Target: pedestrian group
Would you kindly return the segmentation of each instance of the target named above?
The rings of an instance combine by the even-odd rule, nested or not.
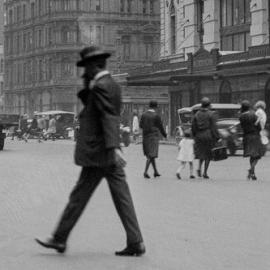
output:
[[[137,218],[132,198],[126,178],[124,168],[126,164],[120,145],[120,133],[121,93],[120,86],[115,82],[110,73],[106,68],[106,60],[110,57],[110,53],[106,52],[95,46],[83,48],[80,54],[80,59],[77,63],[78,67],[84,68],[83,81],[84,88],[77,94],[84,107],[78,116],[79,128],[76,133],[75,163],[82,168],[79,178],[70,194],[68,202],[51,236],[47,240],[35,239],[38,244],[46,248],[54,249],[61,254],[65,252],[70,234],[102,179],[106,178],[113,202],[126,233],[126,247],[114,254],[118,256],[142,256],[146,251],[143,238]],[[184,138],[179,144],[179,152],[177,158],[180,162],[180,166],[177,171],[177,178],[181,180],[181,173],[188,162],[190,170],[190,178],[195,178],[193,171],[193,162],[195,157],[199,159],[199,166],[196,175],[208,178],[208,169],[213,153],[213,149],[220,139],[218,132],[214,115],[211,109],[211,101],[207,98],[202,98],[201,107],[193,118],[191,129],[185,132]],[[265,135],[264,131],[266,120],[265,105],[262,101],[256,104],[257,112],[252,111],[248,101],[242,101],[240,121],[244,134],[244,156],[250,157],[250,166],[248,178],[255,180],[255,167],[259,159],[264,155],[265,149],[263,142]],[[134,113],[133,124],[134,140],[138,141],[139,128],[142,128],[142,140],[143,152],[146,157],[145,169],[143,174],[144,178],[149,179],[148,171],[151,164],[154,172],[153,177],[160,177],[155,159],[158,157],[159,141],[162,135],[165,139],[167,135],[157,111],[158,103],[154,100],[149,103],[149,109],[144,113],[139,121],[137,113]],[[55,134],[55,119],[51,118],[49,124],[48,133]],[[38,119],[34,125],[40,130],[44,128],[44,123],[42,119]],[[21,128],[24,128],[24,134],[29,134],[25,122],[21,120]],[[203,172],[201,171],[204,164]]]

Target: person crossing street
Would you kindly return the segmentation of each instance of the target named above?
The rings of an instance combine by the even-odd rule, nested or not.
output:
[[[84,107],[79,116],[80,127],[77,138],[75,153],[75,163],[82,167],[81,173],[78,181],[70,195],[69,201],[51,238],[44,241],[37,239],[35,240],[44,247],[53,249],[61,253],[65,252],[68,238],[70,234],[102,178],[106,178],[115,207],[126,232],[127,245],[123,250],[115,252],[115,255],[122,256],[139,256],[145,253],[145,248],[143,239],[137,219],[131,195],[123,167],[126,163],[120,148],[120,138],[119,133],[121,98],[121,91],[119,86],[112,78],[111,74],[106,69],[106,59],[110,57],[110,54],[95,46],[84,48],[80,53],[81,59],[77,64],[77,66],[86,68],[83,76],[85,88],[79,92],[78,96],[82,101]]]

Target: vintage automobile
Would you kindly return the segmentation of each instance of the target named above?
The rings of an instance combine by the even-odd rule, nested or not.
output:
[[[75,114],[76,113],[64,111],[59,111],[55,110],[53,111],[37,112],[34,114],[38,116],[42,115],[47,121],[48,123],[49,119],[50,114],[51,115],[55,117],[56,121],[56,135],[55,133],[56,138],[61,138],[68,139],[71,137],[69,136],[70,130],[73,130]]]
[[[222,144],[227,147],[228,151],[230,155],[235,155],[236,151],[240,149],[243,149],[243,132],[238,119],[221,119],[217,121],[217,125],[220,136],[222,140]]]
[[[238,118],[239,117],[240,105],[238,104],[234,104],[212,103],[210,109],[214,111],[217,121],[217,126],[222,140],[222,144],[226,146],[230,154],[234,155],[237,149],[242,149],[242,139],[243,135]],[[175,131],[175,138],[177,145],[183,137],[185,130],[191,128],[192,116],[198,111],[201,106],[200,104],[196,104],[195,106],[183,108],[178,110],[179,121],[179,125]]]

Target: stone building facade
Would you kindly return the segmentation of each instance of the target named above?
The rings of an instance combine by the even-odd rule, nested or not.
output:
[[[145,65],[158,58],[159,46],[159,0],[25,0],[5,0],[6,17],[5,34],[5,111],[12,113],[27,113],[31,115],[34,111],[42,111],[55,109],[72,111],[77,112],[81,106],[76,97],[76,92],[81,88],[80,71],[75,65],[78,58],[78,53],[83,46],[93,44],[99,45],[112,53],[109,63],[109,68],[114,74],[123,72],[130,67]]]
[[[131,71],[128,80],[128,84],[134,86],[138,85],[143,86],[163,85],[167,90],[169,95],[169,124],[172,135],[178,123],[177,109],[198,103],[203,96],[209,96],[213,102],[232,103],[237,103],[244,99],[249,99],[252,103],[260,99],[264,99],[268,105],[268,114],[270,118],[270,48],[269,43],[270,21],[270,5],[268,0],[161,0],[161,40],[160,61],[156,62],[145,70],[139,69]]]
[[[3,96],[4,92],[4,58],[3,45],[0,44],[0,113],[3,112],[4,106],[4,94]]]

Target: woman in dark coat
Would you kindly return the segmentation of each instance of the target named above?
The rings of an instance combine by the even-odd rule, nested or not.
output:
[[[160,132],[164,138],[168,137],[162,124],[161,118],[156,112],[158,105],[156,101],[150,101],[149,106],[149,110],[142,115],[140,122],[140,127],[143,132],[143,152],[147,159],[144,174],[144,178],[151,178],[148,174],[148,169],[151,163],[154,170],[154,177],[159,177],[160,175],[157,169],[155,160],[158,156],[158,152],[159,144]]]
[[[260,125],[256,125],[257,117],[254,111],[251,110],[249,101],[244,100],[241,105],[240,123],[243,130],[243,146],[244,150],[243,157],[250,157],[250,168],[248,171],[248,179],[257,180],[255,173],[255,166],[257,165],[258,161],[265,153],[265,146],[261,143],[260,129]]]
[[[207,173],[210,162],[212,158],[212,150],[216,143],[219,138],[219,136],[216,125],[214,114],[210,109],[211,104],[209,99],[205,97],[201,102],[201,107],[195,115],[192,121],[192,132],[194,137],[195,143],[195,155],[199,160],[199,167],[197,171],[199,177],[201,177],[201,169],[204,161],[204,169],[203,178],[208,179],[209,177]]]

